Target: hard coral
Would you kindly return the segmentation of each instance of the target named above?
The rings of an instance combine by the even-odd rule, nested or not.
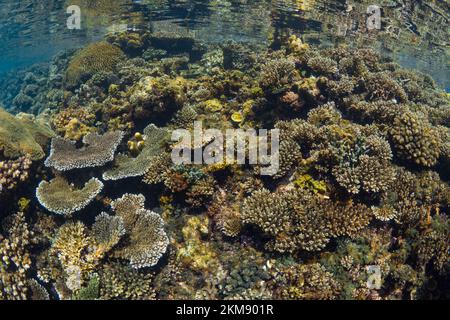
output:
[[[32,162],[28,156],[24,156],[14,160],[0,161],[0,194],[8,190],[14,189],[19,183],[24,182],[29,178],[29,173]]]
[[[65,74],[65,83],[68,87],[72,88],[77,86],[84,80],[98,72],[103,71],[113,71],[117,64],[125,58],[125,56],[121,49],[113,45],[103,41],[101,41],[90,45],[76,53],[72,58]]]
[[[164,222],[158,214],[144,208],[145,196],[126,194],[124,196],[112,202],[111,207],[115,211],[116,215],[122,218],[126,236],[124,241],[114,250],[114,256],[125,259],[130,261],[130,265],[137,269],[156,265],[161,257],[165,252],[169,243],[169,240],[164,230]]]
[[[30,229],[28,224],[25,220],[25,216],[23,212],[19,212],[12,216],[9,224],[9,228],[6,239],[0,236],[0,300],[25,300],[29,298],[30,291],[28,282],[27,273],[30,268],[32,263],[30,251],[30,247],[33,243],[33,237],[34,235]]]
[[[15,117],[4,110],[5,109],[0,108],[0,149],[5,157],[12,158],[29,155],[32,161],[42,159],[45,155],[43,150],[49,138],[55,134],[50,129],[40,122],[30,117]]]
[[[135,158],[122,154],[117,155],[112,168],[103,174],[103,180],[118,180],[130,177],[135,177],[144,175],[150,168],[154,159],[165,151],[165,145],[168,141],[168,133],[166,129],[159,128],[152,124],[151,124],[144,129],[145,144],[142,150]]]
[[[83,138],[84,148],[77,148],[75,142],[56,137],[52,139],[50,155],[45,162],[45,166],[52,167],[60,171],[67,171],[75,169],[102,166],[114,159],[114,154],[123,137],[123,131],[110,131],[103,135],[99,135],[95,133],[90,133]]]
[[[45,181],[41,182],[36,190],[36,196],[41,205],[49,211],[62,215],[70,215],[75,212],[81,210],[85,207],[100,193],[103,188],[103,184],[100,180],[93,178],[86,183],[83,188],[78,189],[72,185],[62,177],[58,176],[49,182]]]
[[[391,130],[391,136],[395,146],[398,155],[404,159],[426,167],[430,167],[436,164],[440,155],[442,142],[437,130],[430,126],[428,123],[421,119],[415,114],[410,112],[397,116],[394,120],[393,126]]]

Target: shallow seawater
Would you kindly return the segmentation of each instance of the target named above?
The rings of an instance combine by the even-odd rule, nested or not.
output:
[[[143,30],[176,30],[192,36],[201,41],[218,43],[229,40],[261,45],[269,43],[277,34],[290,31],[302,36],[309,41],[326,46],[331,46],[337,43],[362,43],[375,48],[385,55],[392,57],[404,66],[426,72],[432,75],[437,82],[446,89],[450,88],[448,77],[448,12],[444,1],[357,1],[301,0],[279,1],[250,0],[184,1],[145,0],[97,1],[100,9],[96,12],[88,8],[85,16],[81,16],[83,27],[79,30],[68,30],[66,8],[73,2],[67,1],[22,1],[2,0],[0,11],[0,57],[0,74],[37,63],[48,61],[57,51],[75,48],[100,39],[106,32],[123,28]],[[372,34],[367,34],[364,30],[367,7],[371,4],[378,4],[382,11],[381,30]],[[83,5],[89,1],[79,1],[83,11]]]
[[[156,300],[323,300],[371,300],[450,299],[450,107],[448,2],[441,0],[173,0],[0,0],[0,300]]]

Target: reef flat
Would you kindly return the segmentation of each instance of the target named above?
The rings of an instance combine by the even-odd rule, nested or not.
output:
[[[294,34],[281,40],[278,45],[257,50],[242,43],[205,44],[189,37],[175,34],[126,31],[108,34],[104,39],[83,48],[58,54],[47,66],[32,67],[17,83],[18,93],[0,113],[0,299],[432,299],[449,299],[449,239],[450,97],[427,75],[407,69],[367,48],[315,48]],[[170,138],[174,129],[193,133],[195,121],[201,121],[205,129],[279,129],[279,170],[272,176],[261,175],[262,166],[224,161],[211,164],[174,164],[170,156],[176,145]],[[204,151],[208,141],[202,141],[192,148]]]

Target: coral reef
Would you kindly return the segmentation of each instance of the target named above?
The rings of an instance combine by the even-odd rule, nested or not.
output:
[[[28,224],[25,220],[25,216],[24,212],[17,212],[10,220],[7,237],[5,238],[0,237],[0,300],[25,300],[29,298],[30,290],[28,283],[27,273],[31,266],[31,260],[30,247],[33,243],[33,234],[30,230]]]
[[[337,45],[320,49],[287,32],[273,34],[270,48],[234,42],[215,43],[206,45],[185,34],[131,30],[110,30],[105,41],[96,42],[80,50],[58,54],[49,64],[19,73],[10,95],[0,92],[11,112],[31,112],[13,115],[0,108],[0,217],[0,299],[71,299],[75,300],[124,299],[448,299],[448,287],[450,128],[449,97],[426,75],[404,69],[371,49]],[[280,169],[271,176],[259,176],[267,163],[254,164],[231,161],[174,164],[171,154],[182,146],[193,149],[191,155],[211,153],[210,144],[216,141],[206,135],[208,129],[228,130],[279,129],[279,148],[271,141],[270,149]],[[195,121],[202,122],[204,138],[171,142],[172,130],[183,129],[186,134],[196,134]],[[80,1],[91,16],[108,9],[119,10],[118,3]],[[369,288],[370,267],[380,267],[380,288]],[[250,160],[249,151],[261,148],[250,144],[245,144],[245,160]],[[314,7],[303,2],[298,6],[309,9]]]
[[[15,189],[19,183],[26,182],[29,177],[30,168],[32,163],[31,159],[27,156],[23,156],[15,160],[0,161],[0,194],[9,190]]]
[[[429,124],[422,120],[416,115],[412,113],[405,113],[395,118],[391,132],[392,139],[399,156],[416,164],[428,167],[435,165],[440,155],[442,141],[436,129],[431,128]]]

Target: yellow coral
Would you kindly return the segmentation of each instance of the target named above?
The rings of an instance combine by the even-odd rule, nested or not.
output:
[[[231,120],[235,123],[240,123],[245,120],[244,119],[244,118],[241,112],[234,112],[231,116]]]
[[[323,181],[318,181],[314,179],[308,174],[304,174],[297,178],[294,182],[294,184],[298,187],[302,189],[307,189],[312,191],[315,193],[325,193],[327,190],[327,186],[325,182]]]
[[[221,102],[217,99],[212,99],[204,102],[204,106],[205,110],[212,112],[218,112],[222,110],[223,108],[223,106]]]
[[[212,271],[218,264],[217,253],[212,248],[210,243],[202,241],[201,237],[207,235],[209,232],[209,220],[207,216],[203,217],[195,216],[190,218],[189,218],[186,224],[182,229],[183,237],[185,241],[182,247],[177,251],[177,258],[184,264],[198,271]]]

